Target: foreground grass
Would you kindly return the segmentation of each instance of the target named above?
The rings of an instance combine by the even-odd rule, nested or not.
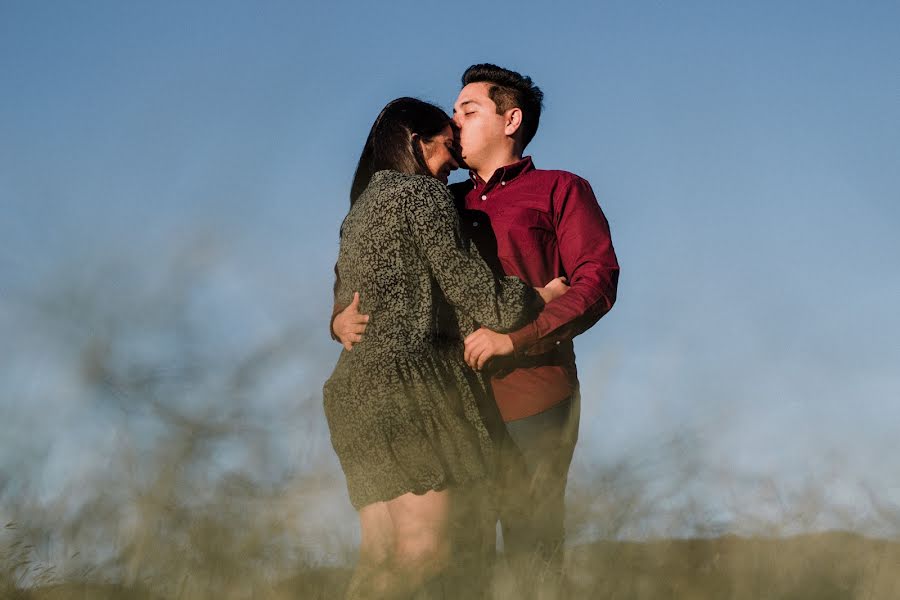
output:
[[[643,542],[606,541],[570,548],[566,554],[565,570],[561,581],[536,562],[514,566],[498,564],[486,598],[552,600],[567,598],[652,599],[708,599],[885,600],[900,598],[900,542],[872,539],[849,533],[833,532],[787,538],[743,538],[732,536],[710,539],[662,540]],[[199,598],[325,599],[340,598],[350,574],[350,569],[307,567],[288,580],[268,583],[257,580],[250,586],[239,585],[225,593],[182,575],[183,581],[175,585],[165,581],[165,590],[152,581],[126,586],[87,581],[61,581],[19,590],[9,578],[0,583],[0,593],[4,598],[26,600]],[[443,598],[457,598],[451,590],[444,590]]]

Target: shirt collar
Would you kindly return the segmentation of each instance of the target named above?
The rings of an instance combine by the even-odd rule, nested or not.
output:
[[[532,159],[529,155],[514,163],[498,168],[494,173],[489,183],[499,184],[508,182],[530,171],[535,169]],[[477,187],[486,183],[479,177],[475,171],[470,170],[470,178]]]

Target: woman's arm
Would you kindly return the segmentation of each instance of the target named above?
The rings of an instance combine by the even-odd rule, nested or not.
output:
[[[460,232],[459,219],[448,188],[435,179],[423,176],[410,178],[408,191],[402,203],[411,235],[448,301],[481,325],[496,331],[512,331],[534,318],[544,303],[537,291],[515,277],[496,278],[484,260],[475,253],[470,253],[463,244]]]

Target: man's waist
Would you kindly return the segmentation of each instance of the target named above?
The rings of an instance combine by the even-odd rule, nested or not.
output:
[[[537,388],[548,387],[556,387],[577,383],[577,374],[573,344],[570,340],[555,344],[550,351],[533,355],[518,355],[494,358],[488,370],[492,380],[497,382],[502,386],[510,386],[521,387],[526,384]]]
[[[518,354],[510,356],[496,357],[490,364],[490,373],[492,377],[504,377],[516,371],[532,369],[538,369],[544,367],[563,367],[575,373],[575,359],[574,346],[571,340],[567,340],[555,343],[549,350],[535,354]]]
[[[572,365],[550,364],[517,368],[505,373],[492,376],[490,381],[496,403],[505,422],[536,414],[571,396],[578,387],[577,373],[573,361]]]

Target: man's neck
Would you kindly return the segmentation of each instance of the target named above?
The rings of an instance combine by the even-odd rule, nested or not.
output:
[[[487,164],[475,169],[476,173],[483,181],[488,182],[497,169],[513,164],[522,160],[522,152],[510,152],[499,155],[486,163]]]

